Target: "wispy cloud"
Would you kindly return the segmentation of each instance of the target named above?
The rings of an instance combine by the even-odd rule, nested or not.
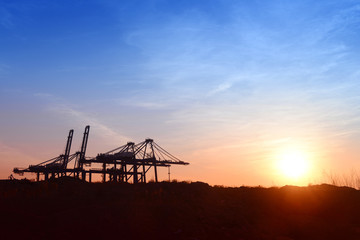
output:
[[[71,121],[75,120],[82,123],[91,125],[94,130],[100,135],[105,138],[111,138],[111,141],[118,142],[125,142],[130,140],[131,139],[118,133],[111,128],[101,122],[100,120],[93,116],[84,112],[77,110],[74,108],[68,105],[64,104],[59,104],[55,106],[51,106],[49,109],[57,114],[64,115],[68,117]]]
[[[208,93],[209,96],[214,95],[214,94],[228,90],[230,87],[231,89],[232,83],[228,82],[225,82],[220,84],[219,85]]]
[[[10,68],[10,66],[6,64],[1,64],[0,62],[0,77],[1,77],[7,74]]]
[[[35,93],[34,96],[47,99],[48,104],[47,105],[47,110],[52,113],[56,115],[60,116],[70,122],[74,122],[76,126],[77,125],[82,124],[83,126],[87,125],[91,125],[92,131],[94,131],[96,135],[104,139],[108,139],[110,141],[117,143],[124,143],[130,140],[130,138],[121,134],[114,130],[110,127],[103,123],[102,123],[101,119],[92,114],[76,109],[80,107],[77,107],[72,104],[67,104],[59,97],[54,96],[53,94],[45,93]]]
[[[5,28],[9,29],[13,27],[14,26],[13,17],[11,13],[6,8],[2,7],[0,7],[0,25]]]
[[[37,42],[29,43],[29,47],[52,59],[48,72],[36,69],[25,76],[15,74],[11,81],[23,83],[25,92],[34,89],[36,100],[46,107],[45,116],[58,123],[77,126],[90,124],[95,131],[97,142],[115,144],[129,140],[129,136],[156,136],[183,149],[186,155],[198,157],[205,161],[218,161],[214,156],[218,156],[224,151],[230,164],[242,159],[250,163],[262,161],[266,165],[266,153],[278,145],[306,142],[328,151],[341,148],[360,138],[359,79],[359,40],[360,6],[357,1],[279,1],[254,2],[244,1],[214,1],[205,5],[187,1],[177,7],[164,1],[152,2],[138,6],[131,3],[123,4],[112,3],[108,10],[118,17],[116,22],[109,14],[99,18],[111,24],[106,27],[93,25],[92,30],[102,34],[89,34],[88,30],[61,24],[58,29],[70,29],[56,36],[46,33],[36,26],[37,30],[49,45],[42,49]],[[3,14],[0,20],[1,27],[11,27],[14,16]],[[69,16],[69,22],[81,19],[97,19],[98,15],[80,17]],[[77,42],[68,41],[74,32],[78,32]],[[57,12],[57,7],[51,7],[54,13],[63,14],[66,6]],[[56,51],[58,46],[63,46],[68,52]],[[39,61],[38,67],[49,63]],[[37,77],[42,80],[30,82]],[[208,4],[217,8],[208,9]],[[34,59],[27,59],[31,64]]]
[[[267,19],[259,18],[255,15],[247,14],[235,14],[238,10],[234,10],[233,21],[220,26],[215,24],[203,15],[179,15],[155,29],[138,30],[128,35],[127,43],[140,49],[148,61],[143,70],[158,78],[150,80],[156,89],[165,89],[147,100],[169,97],[167,104],[173,103],[172,99],[178,99],[188,95],[190,100],[169,113],[166,123],[172,126],[187,125],[188,131],[182,131],[182,137],[189,139],[190,131],[193,138],[189,142],[194,142],[200,138],[204,143],[196,147],[205,147],[210,142],[206,139],[232,139],[243,144],[242,137],[252,132],[270,142],[275,138],[300,137],[308,140],[317,139],[316,134],[325,134],[323,138],[335,134],[349,133],[348,127],[342,127],[335,119],[337,114],[350,121],[358,121],[353,117],[347,116],[350,107],[344,96],[351,88],[338,91],[343,85],[354,85],[354,79],[342,78],[340,83],[333,71],[346,67],[347,57],[352,47],[341,40],[342,36],[348,29],[349,24],[357,22],[356,18],[347,19],[347,11],[356,11],[357,7],[342,11],[335,11],[327,15],[320,15],[321,4],[310,11],[299,8],[292,8],[293,13],[304,10],[299,17],[283,19],[275,9],[265,9],[273,12]],[[243,88],[233,87],[242,80],[230,80],[237,76],[241,79],[246,79],[251,89],[251,94],[244,94]],[[323,91],[332,90],[329,99],[323,100]],[[175,95],[168,90],[170,86],[176,86]],[[250,134],[249,139],[255,143],[259,140]],[[152,89],[138,89],[138,95]],[[220,99],[217,94],[227,93]],[[334,105],[343,107],[331,109]],[[331,125],[330,133],[325,131]],[[186,28],[187,23],[193,28]],[[228,144],[223,141],[224,147]]]
[[[10,146],[4,143],[4,141],[0,141],[0,156],[2,167],[1,171],[2,170],[0,174],[4,175],[6,174],[10,175],[11,172],[14,167],[22,167],[26,168],[27,166],[26,165],[22,166],[24,163],[33,164],[39,161],[35,158],[15,147]]]
[[[47,98],[47,99],[55,97],[53,94],[47,93],[37,92],[39,93],[34,93],[33,96],[43,98]]]

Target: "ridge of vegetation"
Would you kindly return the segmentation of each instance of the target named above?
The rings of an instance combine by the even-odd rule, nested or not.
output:
[[[303,187],[290,186],[266,188],[260,187],[233,187],[213,186],[200,182],[168,182],[141,184],[110,183],[88,183],[70,178],[39,182],[32,182],[24,180],[0,181],[0,193],[1,231],[3,239],[103,239],[107,238],[118,239],[310,239],[360,239],[360,191],[349,187],[339,187],[326,184]]]

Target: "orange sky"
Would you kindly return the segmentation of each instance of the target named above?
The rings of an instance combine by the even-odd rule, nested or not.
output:
[[[172,167],[172,177],[181,180],[201,181],[227,186],[256,185],[269,186],[291,184],[303,185],[327,181],[331,174],[348,176],[359,169],[360,144],[360,57],[359,5],[353,0],[331,1],[322,0],[309,2],[300,0],[256,1],[163,1],[151,0],[138,4],[134,1],[57,1],[53,2],[16,0],[3,2],[0,11],[0,178],[7,178],[14,167],[26,167],[63,154],[68,130],[75,129],[72,153],[79,150],[84,126],[91,125],[87,156],[91,157],[123,145],[128,141],[140,142],[147,138],[152,138],[171,153],[191,165]],[[297,179],[286,178],[287,173],[280,172],[277,162],[287,151],[294,151],[307,158],[310,169]],[[167,169],[161,175],[167,180]]]

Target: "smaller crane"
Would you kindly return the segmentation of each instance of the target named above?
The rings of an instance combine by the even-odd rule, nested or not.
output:
[[[55,178],[56,177],[65,176],[73,174],[79,176],[79,172],[83,169],[82,163],[84,162],[87,145],[88,138],[89,134],[90,126],[86,126],[85,130],[82,144],[80,152],[75,153],[70,155],[70,153],[72,142],[74,130],[72,128],[69,132],[65,149],[65,153],[60,155],[57,157],[47,160],[36,165],[31,165],[27,168],[23,169],[19,168],[14,168],[13,171],[14,173],[22,175],[26,172],[35,173],[37,174],[37,180],[38,182],[42,173],[46,181],[49,177]],[[70,169],[68,168],[68,164],[75,158],[75,164],[78,168]]]

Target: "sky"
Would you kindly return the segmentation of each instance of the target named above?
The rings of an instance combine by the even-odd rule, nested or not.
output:
[[[149,137],[171,153],[191,165],[172,167],[172,178],[182,181],[203,181],[213,185],[239,186],[244,185],[278,186],[288,184],[304,185],[324,182],[332,174],[347,176],[359,170],[360,150],[360,0],[321,0],[317,1],[295,0],[211,0],[121,0],[53,0],[0,0],[0,178],[7,178],[14,167],[26,167],[57,156],[64,151],[68,130],[75,129],[72,152],[78,151],[85,126],[91,125],[87,155],[91,157],[125,144],[129,141],[140,142]],[[277,167],[280,157],[289,152],[307,160],[307,170],[301,177],[289,178]],[[167,169],[162,171],[162,178],[167,180]]]

